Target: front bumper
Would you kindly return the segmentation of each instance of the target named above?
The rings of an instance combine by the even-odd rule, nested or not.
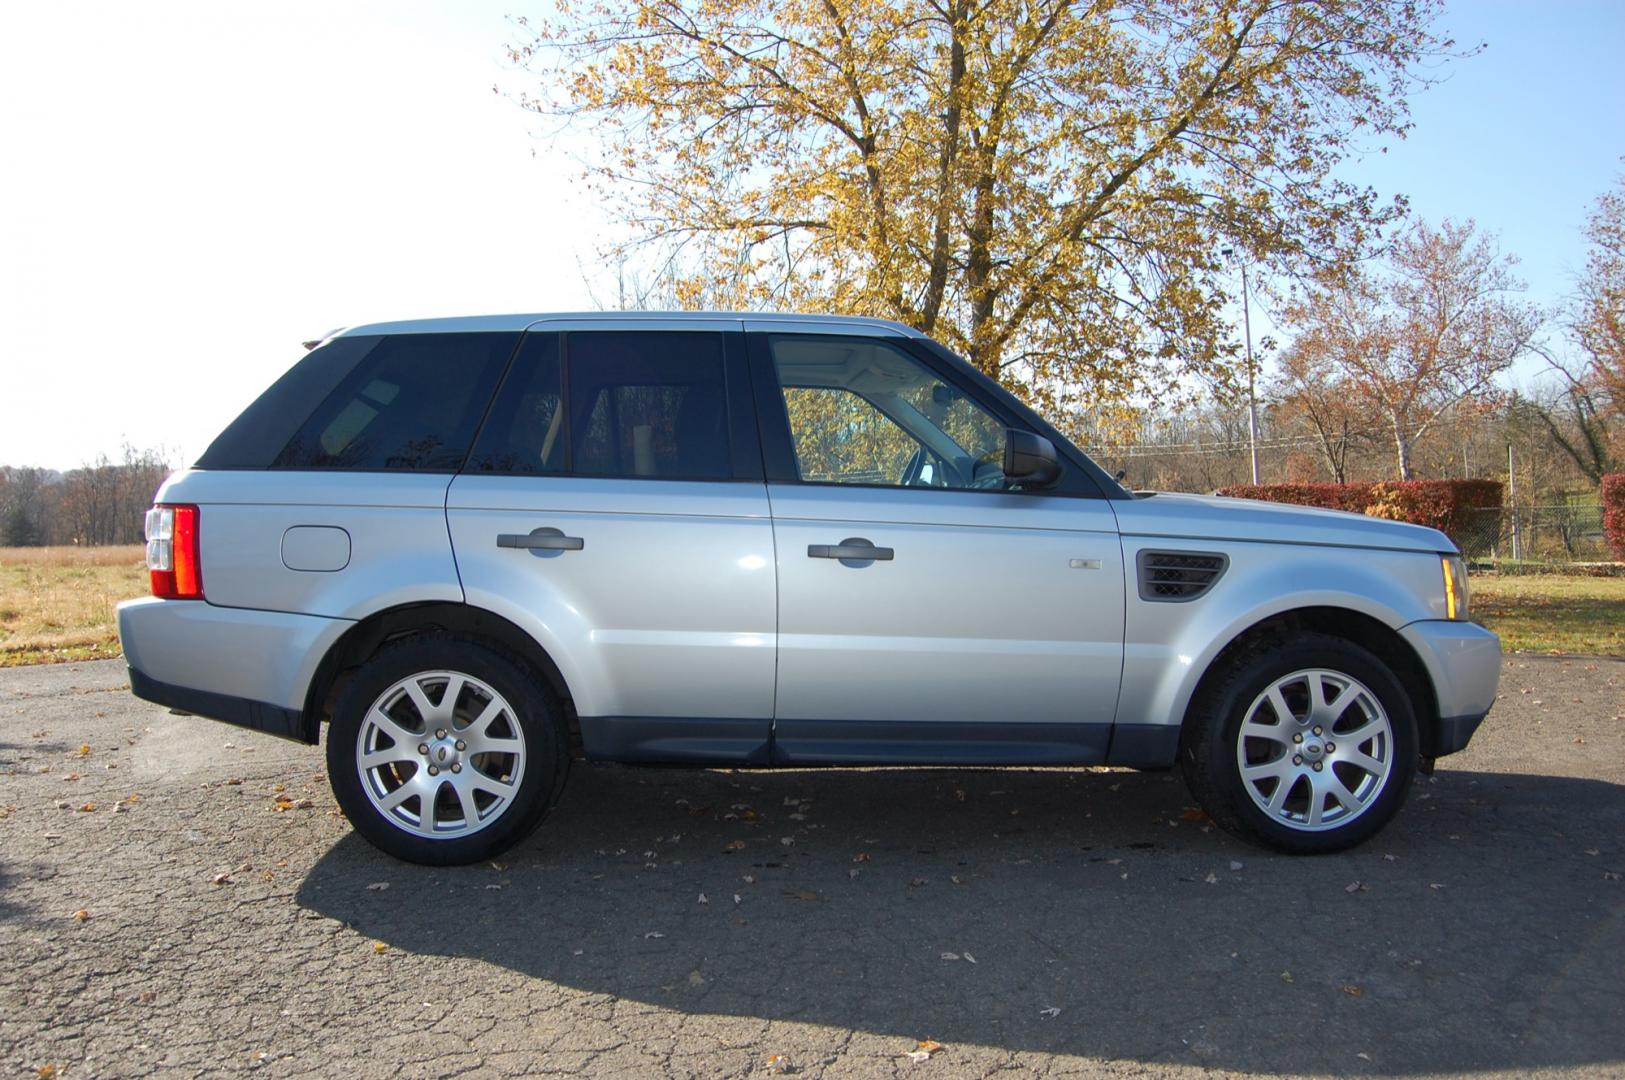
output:
[[[1428,620],[1408,624],[1399,631],[1422,660],[1434,688],[1439,721],[1431,739],[1424,742],[1423,756],[1432,758],[1463,750],[1495,701],[1503,658],[1498,636],[1471,622]]]
[[[199,601],[143,599],[118,605],[119,634],[131,673],[131,690],[136,696],[174,709],[307,742],[315,742],[315,721],[305,716],[306,697],[318,663],[352,622],[316,616],[222,607]]]

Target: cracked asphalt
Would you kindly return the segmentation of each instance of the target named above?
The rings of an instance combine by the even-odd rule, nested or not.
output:
[[[1252,849],[1204,824],[1177,775],[1098,769],[727,772],[576,766],[561,804],[537,835],[501,863],[437,870],[391,862],[353,835],[328,794],[321,751],[162,711],[130,697],[120,661],[0,671],[0,1069],[8,1075],[73,1077],[196,1076],[746,1076],[776,1069],[827,1077],[1226,1075],[1230,1073],[1625,1075],[1625,660],[1509,657],[1501,701],[1468,752],[1444,761],[1382,836],[1351,854],[1299,860]],[[922,1063],[907,1058],[924,1039],[943,1044]]]

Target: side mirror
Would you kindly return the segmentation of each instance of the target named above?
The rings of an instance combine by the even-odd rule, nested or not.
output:
[[[1029,432],[1007,428],[1003,470],[1006,481],[1032,488],[1041,488],[1053,485],[1061,477],[1061,467],[1054,446],[1047,438]]]

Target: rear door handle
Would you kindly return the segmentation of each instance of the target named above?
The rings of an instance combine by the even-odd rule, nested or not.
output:
[[[865,538],[846,538],[838,544],[811,544],[808,548],[808,557],[815,558],[867,561],[890,561],[894,559],[894,549],[887,547],[877,547]]]
[[[567,551],[581,550],[585,547],[583,538],[564,535],[561,529],[549,527],[540,527],[527,534],[498,534],[497,539],[497,547],[502,548]]]

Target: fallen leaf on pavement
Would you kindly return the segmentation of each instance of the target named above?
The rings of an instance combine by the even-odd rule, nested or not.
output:
[[[388,945],[382,942],[375,942],[373,945],[373,951],[377,954],[381,954],[387,951]]]
[[[92,812],[96,810],[97,806],[96,802],[86,802],[78,808],[82,812]]]
[[[86,921],[91,917],[89,911],[85,909],[81,909],[72,913],[71,917],[77,921],[83,922]]]
[[[1363,990],[1360,986],[1352,984],[1346,984],[1341,987],[1342,992],[1349,996],[1357,998],[1363,996]]]
[[[735,839],[725,844],[722,849],[726,853],[738,852],[745,849],[747,843],[742,839]]]
[[[211,880],[212,884],[217,886],[233,884],[233,879],[230,873],[222,872],[214,876]]]
[[[763,1068],[766,1072],[778,1074],[786,1074],[792,1071],[791,1061],[785,1055],[771,1055],[765,1060]]]

